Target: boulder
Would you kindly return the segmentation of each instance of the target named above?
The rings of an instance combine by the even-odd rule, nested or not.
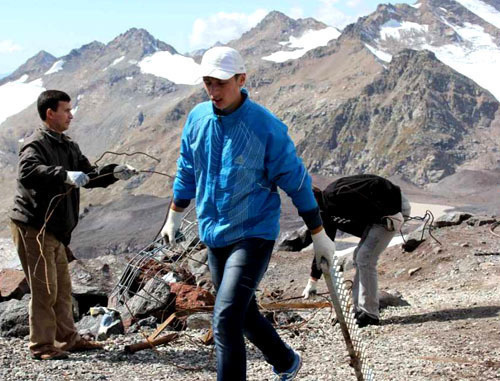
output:
[[[134,295],[127,303],[128,308],[133,317],[142,317],[147,316],[152,313],[159,310],[170,309],[174,307],[171,294],[171,286],[161,279],[156,278],[152,278],[146,282],[145,286]],[[176,285],[176,283],[172,283],[172,285]]]
[[[195,278],[195,284],[199,287],[201,287],[209,291],[213,290],[213,285],[211,279],[211,275],[208,266],[208,256],[207,249],[203,249],[191,255],[187,262],[188,268]]]
[[[20,299],[26,294],[30,292],[28,283],[27,282],[23,271],[14,269],[2,269],[0,272],[0,301],[4,300],[15,299]]]
[[[311,237],[306,226],[304,226],[299,229],[291,232],[286,232],[278,241],[276,246],[276,250],[281,251],[300,251],[307,246],[312,242]]]
[[[116,256],[108,255],[90,259],[77,259],[69,264],[69,269],[72,281],[72,290],[74,295],[83,295],[87,294],[98,295],[108,295],[117,283],[125,266],[125,261]]]
[[[90,336],[96,339],[98,332],[103,315],[98,315],[94,316],[90,315],[85,315],[75,324],[80,334]]]
[[[170,283],[171,292],[176,294],[176,309],[192,309],[197,307],[210,306],[214,305],[215,301],[214,295],[204,289],[196,286],[183,284],[179,283]]]
[[[454,212],[450,213],[447,213],[439,217],[434,223],[435,227],[440,228],[442,227],[458,225],[472,217],[472,215],[468,213],[464,212]]]
[[[189,316],[186,320],[186,324],[188,329],[210,329],[212,326],[212,314],[208,313],[196,313],[198,314],[193,314]]]
[[[2,303],[0,303],[0,335],[6,337],[19,337],[21,338],[29,334],[29,320],[28,316],[30,295],[26,295],[20,300],[12,299]]]
[[[481,216],[472,216],[472,217],[468,219],[466,223],[470,226],[474,226],[476,227],[494,223],[498,221],[496,219],[495,217]]]

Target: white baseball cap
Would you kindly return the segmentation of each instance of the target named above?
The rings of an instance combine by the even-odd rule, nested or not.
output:
[[[236,74],[247,73],[243,59],[237,50],[229,47],[215,47],[206,51],[202,57],[201,66],[201,77],[211,77],[223,80],[229,79]]]

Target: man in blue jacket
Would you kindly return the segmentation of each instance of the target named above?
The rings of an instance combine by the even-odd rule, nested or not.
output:
[[[195,197],[200,237],[208,248],[208,262],[217,294],[214,310],[213,325],[216,348],[218,381],[246,380],[246,359],[244,335],[261,350],[277,375],[277,380],[293,380],[301,366],[301,356],[284,343],[270,323],[260,314],[255,299],[255,291],[267,268],[279,230],[280,202],[278,186],[289,195],[311,232],[318,264],[324,258],[329,261],[334,252],[334,245],[323,229],[318,206],[312,191],[310,176],[296,153],[294,145],[287,133],[287,127],[268,110],[250,100],[248,93],[243,87],[246,80],[246,69],[242,58],[236,50],[228,47],[216,47],[207,51],[202,58],[201,68],[204,86],[211,101],[198,104],[189,114],[183,131],[177,172],[173,190],[174,197],[162,235],[171,242],[175,242],[175,234],[180,225],[184,210]]]

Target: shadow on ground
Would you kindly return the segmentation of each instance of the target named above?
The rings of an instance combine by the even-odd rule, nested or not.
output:
[[[479,307],[452,309],[448,309],[415,315],[405,316],[397,316],[381,321],[382,324],[414,324],[433,321],[441,322],[448,321],[467,319],[490,318],[499,316],[500,306],[477,306]]]

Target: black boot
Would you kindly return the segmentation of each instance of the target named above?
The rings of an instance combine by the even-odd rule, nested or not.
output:
[[[380,325],[380,322],[378,318],[371,317],[371,316],[366,313],[367,312],[362,311],[356,314],[356,321],[360,329],[367,326],[370,325]]]

